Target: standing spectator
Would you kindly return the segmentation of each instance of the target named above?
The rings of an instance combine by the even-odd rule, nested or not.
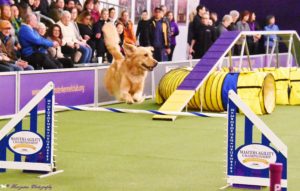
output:
[[[51,5],[50,13],[49,11],[49,17],[53,19],[56,23],[57,22],[61,19],[64,9],[65,3],[64,5],[64,0],[55,0],[57,1],[52,3],[54,4]]]
[[[68,11],[64,11],[61,20],[57,23],[61,28],[63,37],[62,40],[63,44],[65,44],[70,47],[74,49],[74,48],[78,50],[82,53],[82,56],[79,62],[82,63],[90,63],[92,56],[92,51],[91,49],[85,41],[78,38],[75,31],[76,31],[75,27],[74,26],[71,22],[71,15]]]
[[[124,48],[123,50],[124,36],[124,26],[121,22],[117,22],[116,25],[117,31],[120,37],[120,42],[119,44],[122,54],[125,55]]]
[[[91,20],[92,19],[91,14],[87,11],[83,11],[79,16],[77,20],[78,21],[77,23],[79,30],[80,34],[90,47],[91,47],[92,51],[92,55],[94,55],[95,47],[96,45],[93,36],[93,32],[91,24],[92,23]]]
[[[11,8],[11,22],[13,26],[15,32],[15,36],[16,34],[17,36],[20,29],[22,21],[22,19],[19,14],[19,10],[17,6],[16,5],[12,5]]]
[[[216,27],[217,26],[219,25],[218,18],[218,14],[215,12],[211,12],[210,15],[210,19],[211,19],[213,24],[212,25]]]
[[[150,33],[149,35],[150,29],[150,21],[149,21],[147,9],[142,12],[141,19],[138,23],[136,34],[136,39],[139,39],[139,45],[145,47],[150,46],[150,38],[149,40]]]
[[[219,37],[223,32],[227,32],[228,30],[228,28],[232,22],[232,17],[229,15],[224,15],[221,23],[218,25],[217,30],[217,37]]]
[[[190,54],[192,54],[194,59],[197,59],[202,58],[202,57],[210,47],[213,43],[215,41],[216,37],[215,31],[213,27],[209,26],[209,14],[205,13],[206,14],[203,14],[201,18],[201,22],[198,29],[195,31],[194,32],[193,41],[192,39],[190,50]]]
[[[261,35],[256,35],[252,37],[254,38],[250,40],[253,40],[249,42],[249,47],[251,55],[252,54],[258,54],[259,52],[259,42],[261,38]],[[261,29],[258,23],[257,21],[256,23],[256,14],[253,12],[251,12],[248,23],[251,31],[260,31]]]
[[[196,15],[195,11],[192,11],[189,15],[189,20],[188,29],[188,33],[187,42],[190,47],[192,41],[193,35],[193,21]]]
[[[107,9],[102,9],[101,14],[101,18],[98,22],[94,23],[93,28],[93,32],[96,43],[96,53],[97,57],[102,57],[104,61],[112,62],[112,57],[111,55],[106,48],[104,41],[104,36],[102,30],[103,26],[108,22],[110,22],[109,18],[109,14]]]
[[[100,3],[99,1],[95,1],[93,10],[91,12],[92,23],[96,23],[100,18],[101,16],[100,7]]]
[[[129,14],[127,10],[123,10],[125,11],[122,11],[121,16],[118,21],[123,23],[124,27],[124,42],[127,43],[135,45],[136,43],[136,39],[133,28],[133,24],[131,20],[129,18]]]
[[[237,30],[240,31],[250,31],[250,28],[248,23],[250,15],[250,12],[249,11],[246,11],[242,12],[240,21],[237,22],[236,27],[237,25]]]
[[[32,5],[31,8],[33,12],[37,12],[38,11],[43,15],[48,16],[49,12],[49,9],[50,7],[48,3],[48,0],[34,0]]]
[[[66,0],[65,3],[65,10],[69,11],[70,13],[72,9],[77,7],[76,6],[76,5],[74,0]]]
[[[241,31],[250,31],[250,28],[248,23],[249,19],[250,13],[249,11],[243,11],[241,15],[240,21],[237,22],[236,27],[237,27],[236,30]],[[236,42],[234,53],[236,55],[240,55],[241,53],[242,44],[245,39],[245,37],[241,37],[237,43]],[[246,39],[248,44],[252,41],[253,37],[251,36],[247,36]]]
[[[177,23],[175,22],[173,12],[169,11],[168,11],[166,15],[167,15],[167,17],[170,22],[169,25],[170,23],[170,33],[171,31],[170,38],[170,47],[171,51],[169,55],[168,53],[168,60],[171,61],[172,61],[172,59],[174,51],[176,44],[176,36],[179,35],[179,29]]]
[[[41,1],[39,0],[34,0],[32,7],[32,10],[33,12],[40,11],[40,5]]]
[[[20,1],[20,2],[18,6],[20,14],[20,16],[23,20],[27,17],[26,16],[32,13],[32,8],[31,8],[33,4],[34,1],[32,0],[24,0]]]
[[[72,68],[74,64],[72,60],[68,58],[66,58],[63,54],[61,50],[62,46],[62,35],[60,26],[56,24],[55,24],[51,26],[48,31],[48,38],[49,40],[58,42],[59,46],[55,47],[57,48],[51,47],[49,47],[48,50],[49,53],[52,58],[56,59],[63,64],[64,68]]]
[[[196,9],[197,14],[196,15],[193,19],[193,32],[197,31],[201,26],[201,18],[202,18],[205,13],[206,15],[207,10],[205,6],[201,5],[198,5]]]
[[[230,31],[238,30],[237,29],[237,28],[236,24],[238,20],[240,15],[238,11],[234,10],[232,10],[231,12],[230,10],[229,16],[230,14],[232,18],[232,22],[228,29]]]
[[[158,7],[154,9],[154,16],[150,21],[150,42],[152,47],[153,45],[154,49],[154,58],[158,61],[168,61],[167,54],[170,54],[170,46],[168,30],[168,24],[163,20],[163,16],[162,9]]]
[[[112,8],[109,8],[108,12],[109,10],[109,20],[114,23],[116,19],[115,18],[116,11],[114,7],[110,7]]]
[[[278,38],[277,35],[265,35],[265,43],[264,45],[267,51],[268,49],[270,53],[274,45],[277,49],[276,51],[278,51],[278,46],[276,46]],[[274,15],[269,15],[266,17],[266,21],[267,25],[264,28],[265,31],[279,31],[279,29],[278,25],[274,24],[276,23],[276,19]],[[267,47],[268,45],[268,37],[269,39],[269,47]]]
[[[83,7],[83,11],[88,11],[90,14],[94,8],[94,0],[86,0]]]
[[[3,20],[1,21],[0,22],[0,37],[1,41],[0,42],[0,51],[1,59],[0,63],[4,64],[9,67],[12,71],[27,70],[33,70],[33,67],[29,65],[28,64],[27,62],[22,60],[17,57],[14,47],[15,41],[13,37],[11,35],[11,31],[12,27],[9,21]]]
[[[54,69],[59,68],[49,57],[48,55],[43,53],[39,51],[39,47],[57,47],[58,43],[55,41],[53,42],[41,37],[35,29],[37,26],[37,19],[35,15],[33,14],[29,14],[25,19],[26,24],[22,24],[22,25],[19,32],[19,38],[22,48],[21,50],[23,59],[25,60],[36,69],[42,69],[40,68],[49,69]]]

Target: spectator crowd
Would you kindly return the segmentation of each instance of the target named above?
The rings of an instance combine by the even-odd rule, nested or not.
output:
[[[232,10],[227,14],[223,16],[220,22],[218,20],[218,14],[209,10],[203,5],[198,5],[196,11],[191,13],[189,17],[188,36],[187,42],[189,46],[189,54],[191,58],[197,59],[201,58],[218,37],[224,32],[229,31],[258,31],[262,30],[269,31],[278,31],[279,29],[275,22],[275,16],[271,15],[267,16],[266,21],[266,26],[262,29],[259,24],[256,20],[256,16],[255,12],[251,12],[247,10],[240,13],[236,10]],[[256,35],[254,36],[249,36],[239,39],[234,48],[234,55],[240,55],[242,46],[242,43],[246,40],[250,54],[256,54],[263,53],[264,50],[271,50],[273,46],[277,39],[277,35],[269,35],[269,43],[267,43],[266,36],[264,40],[261,35]],[[261,49],[261,43],[265,47]]]
[[[151,19],[149,14],[145,9],[142,13],[135,32],[134,28],[134,24],[130,19],[128,10],[123,10],[117,19],[115,7],[105,8],[100,9],[100,2],[97,0],[85,0],[83,4],[78,0],[22,0],[18,3],[13,3],[10,1],[1,1],[0,12],[0,71],[14,71],[48,69],[67,68],[71,68],[78,63],[92,63],[96,61],[98,57],[102,57],[103,61],[108,63],[112,61],[112,57],[105,46],[102,28],[108,22],[113,22],[120,36],[120,50],[124,55],[123,44],[127,43],[139,46],[152,46],[154,49],[153,56],[158,61],[171,61],[176,45],[176,38],[179,34],[179,28],[174,18],[174,13],[168,9],[163,5],[154,9]],[[203,5],[199,5],[194,13],[193,11],[189,17],[188,36],[189,52],[191,56],[196,59],[201,58],[222,32],[235,30],[242,31],[247,31],[262,30],[256,20],[256,16],[254,12],[244,11],[240,13],[234,10],[222,18],[221,22],[219,22],[217,13],[211,12]],[[251,53],[255,54],[259,52],[259,43],[263,38],[259,35],[246,38]],[[271,15],[267,17],[267,24],[263,30],[275,31],[279,29],[275,22],[275,17]],[[274,35],[270,37],[270,43],[264,45],[272,47],[278,36]],[[235,54],[239,54],[241,47],[241,42],[238,42],[235,48]],[[39,16],[40,14],[52,19],[55,23],[49,22],[49,20]]]

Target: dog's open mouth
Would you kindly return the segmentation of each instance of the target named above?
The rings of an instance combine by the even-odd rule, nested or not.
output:
[[[147,65],[143,63],[142,66],[149,71],[153,71],[153,68],[155,67],[147,66]]]

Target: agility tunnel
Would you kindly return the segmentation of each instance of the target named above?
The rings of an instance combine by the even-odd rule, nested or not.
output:
[[[221,112],[227,110],[228,92],[231,89],[238,93],[242,100],[257,114],[267,114],[272,113],[275,108],[275,79],[271,73],[261,72],[252,72],[230,73],[222,71],[213,71],[211,74],[203,84],[200,89],[195,92],[195,94],[189,102],[188,107],[192,109],[202,109],[206,111]],[[179,68],[170,71],[162,78],[156,92],[156,102],[160,104],[164,103],[172,94],[193,69],[191,68]]]

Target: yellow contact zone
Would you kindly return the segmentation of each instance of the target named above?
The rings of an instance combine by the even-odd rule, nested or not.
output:
[[[267,165],[270,163],[268,161],[264,159],[254,158],[248,158],[244,160],[243,159],[243,163],[254,162],[258,162],[263,163]]]
[[[33,150],[36,150],[36,147],[30,144],[17,144],[13,147],[14,149],[21,148],[29,148]]]

